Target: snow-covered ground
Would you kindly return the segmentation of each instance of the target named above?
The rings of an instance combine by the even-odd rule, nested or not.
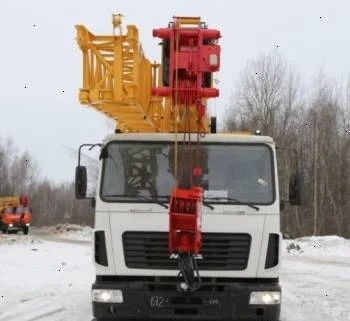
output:
[[[91,321],[90,294],[90,289],[93,278],[92,258],[90,245],[92,232],[90,228],[71,225],[61,225],[51,228],[32,229],[33,235],[0,235],[0,321]],[[283,289],[282,321],[350,321],[350,241],[336,236],[326,237],[307,237],[294,240],[285,240],[283,246],[283,259],[281,275],[281,281]]]
[[[82,241],[90,241],[92,238],[93,233],[93,229],[91,227],[87,226],[83,226],[72,224],[57,224],[57,225],[49,227],[44,227],[40,229],[40,230],[45,232],[51,235],[55,235],[69,240]]]
[[[284,241],[282,266],[281,273],[281,281],[283,292],[282,321],[315,321],[320,320],[333,321],[350,321],[350,241],[336,236],[326,236],[324,237],[306,237],[291,241]]]
[[[57,242],[57,233],[53,233],[52,240],[42,231],[38,236],[10,235],[0,234],[0,321],[7,321],[87,321],[91,321],[90,300],[90,288],[93,281],[93,273],[90,242],[74,242],[81,239],[81,232],[73,233],[59,233],[65,239],[71,236],[73,242]],[[86,233],[90,230],[86,227]]]

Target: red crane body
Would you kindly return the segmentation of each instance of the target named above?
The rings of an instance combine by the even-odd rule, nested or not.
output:
[[[220,47],[216,41],[221,37],[220,31],[213,29],[207,29],[206,25],[200,22],[200,18],[174,17],[173,22],[169,24],[168,28],[153,29],[153,36],[163,39],[163,87],[152,88],[152,95],[171,97],[173,104],[179,108],[188,109],[188,114],[190,106],[195,106],[198,128],[197,135],[199,140],[202,119],[206,114],[206,106],[203,98],[217,97],[219,93],[218,89],[212,87],[212,73],[219,70],[220,60]],[[203,198],[203,189],[198,183],[194,184],[202,174],[202,169],[196,164],[187,172],[191,177],[187,178],[191,186],[175,186],[171,196],[169,212],[169,237],[168,244],[170,253],[198,255],[200,251],[202,242],[201,229],[201,206]]]
[[[221,37],[220,31],[213,29],[206,29],[200,25],[188,27],[181,25],[181,19],[187,19],[189,18],[174,17],[174,22],[167,28],[162,28],[153,30],[153,36],[158,37],[163,39],[165,48],[164,53],[168,70],[167,81],[163,87],[153,88],[152,94],[162,96],[172,96],[173,103],[181,106],[198,105],[202,98],[218,97],[219,93],[218,89],[212,88],[210,82],[206,81],[206,76],[210,76],[210,73],[218,71],[220,63],[220,46],[216,44],[217,40]]]

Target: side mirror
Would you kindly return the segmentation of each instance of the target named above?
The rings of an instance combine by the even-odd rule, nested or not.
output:
[[[78,166],[76,167],[75,176],[75,195],[76,199],[82,199],[86,198],[87,184],[87,171],[85,166]]]
[[[301,176],[298,170],[296,173],[291,174],[289,182],[289,200],[290,204],[294,206],[298,206],[301,205]]]

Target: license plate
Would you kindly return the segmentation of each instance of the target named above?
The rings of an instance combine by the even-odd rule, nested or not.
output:
[[[206,305],[213,306],[221,306],[221,299],[219,298],[214,298],[208,297],[203,299],[203,303]]]
[[[164,308],[169,303],[169,299],[167,297],[161,296],[151,296],[149,300],[150,307],[155,308]]]
[[[171,298],[164,296],[159,295],[161,296],[154,295],[149,297],[149,304],[151,308],[158,308],[175,307],[178,305],[198,306],[199,305],[207,306],[220,307],[222,306],[222,298],[212,297],[205,297],[201,298],[195,297],[187,297]]]

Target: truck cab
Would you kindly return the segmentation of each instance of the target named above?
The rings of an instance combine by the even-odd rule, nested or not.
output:
[[[11,232],[16,233],[22,229],[24,235],[28,234],[30,225],[32,220],[32,212],[29,206],[28,201],[26,197],[4,197],[0,199],[0,230],[4,233],[9,233]]]
[[[206,134],[201,140],[199,150],[182,143],[183,135],[155,133],[109,135],[101,147],[101,165],[95,201],[94,259],[96,279],[92,286],[93,314],[96,320],[138,319],[143,320],[207,320],[279,320],[280,313],[281,291],[279,283],[279,270],[281,261],[280,202],[275,144],[272,138],[266,136],[229,134]],[[167,209],[174,180],[185,178],[189,162],[202,168],[199,184],[204,188],[201,221],[203,240],[201,252],[196,258],[201,279],[201,284],[197,291],[190,292],[180,286],[177,278],[179,269],[176,255],[169,255],[168,244],[169,221]],[[78,166],[76,173],[76,193],[78,198],[84,197],[86,192],[86,172],[81,176],[82,166]]]

